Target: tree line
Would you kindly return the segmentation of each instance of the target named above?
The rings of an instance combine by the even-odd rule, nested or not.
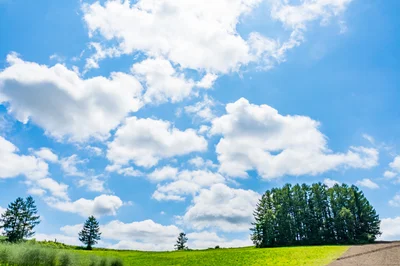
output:
[[[288,184],[282,187],[268,190],[264,193],[258,203],[254,212],[255,221],[252,230],[251,238],[256,247],[269,247],[278,246],[301,245],[344,244],[352,244],[373,242],[380,233],[380,222],[379,217],[362,192],[355,186],[341,185],[337,184],[330,188],[320,182],[310,186],[305,184],[292,186]]]

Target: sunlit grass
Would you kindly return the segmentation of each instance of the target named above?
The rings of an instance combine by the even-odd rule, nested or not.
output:
[[[319,266],[326,265],[343,254],[349,248],[344,246],[311,246],[309,247],[293,247],[275,248],[257,249],[252,247],[228,249],[221,249],[197,251],[153,252],[127,251],[106,251],[102,250],[88,251],[73,251],[84,256],[92,254],[99,256],[108,256],[121,258],[125,265],[139,265],[143,266],[164,265],[227,265],[231,266],[238,265],[264,265],[311,266]]]
[[[310,266],[321,266],[326,265],[343,254],[349,248],[345,246],[323,246],[291,247],[271,248],[259,249],[252,247],[184,251],[162,252],[122,251],[113,250],[97,249],[90,251],[80,250],[75,247],[53,242],[42,242],[30,241],[20,244],[9,244],[0,240],[0,265],[17,265],[76,266],[108,266],[135,265],[146,266],[183,265],[187,266],[196,265],[227,265],[231,266],[240,265],[265,265]]]

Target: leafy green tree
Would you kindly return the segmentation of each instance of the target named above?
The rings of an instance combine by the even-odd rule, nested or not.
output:
[[[35,202],[31,196],[28,196],[25,201],[23,198],[19,197],[13,202],[9,204],[7,210],[1,215],[0,222],[0,229],[4,229],[3,235],[7,237],[9,242],[17,242],[30,237],[36,233],[32,230],[40,223],[40,217],[37,213],[37,208]]]
[[[187,238],[185,233],[183,232],[181,232],[178,237],[177,241],[175,245],[175,249],[178,250],[185,250],[189,248],[186,245],[186,244],[188,240],[188,238]]]
[[[96,242],[101,239],[101,235],[98,222],[94,216],[90,216],[85,222],[83,228],[81,232],[79,232],[79,240],[86,245],[87,250],[91,250],[94,245],[98,243]]]

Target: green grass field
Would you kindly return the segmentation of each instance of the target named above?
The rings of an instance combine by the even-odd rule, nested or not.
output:
[[[121,262],[126,266],[130,265],[151,266],[176,265],[188,266],[195,265],[227,265],[231,266],[240,265],[256,265],[319,266],[326,265],[343,254],[349,248],[345,246],[324,246],[290,247],[257,249],[253,247],[223,249],[195,250],[187,251],[159,252],[124,251],[97,249],[90,251],[80,250],[75,247],[53,242],[41,242],[29,241],[22,244],[8,244],[4,242],[0,242],[0,265],[24,265],[28,266],[32,265],[77,266],[120,266]]]
[[[230,266],[241,265],[277,265],[298,266],[302,265],[313,266],[320,266],[329,264],[333,260],[337,258],[349,248],[344,246],[314,246],[312,247],[293,247],[279,248],[257,249],[252,247],[228,249],[223,249],[196,251],[164,252],[150,252],[128,251],[102,251],[98,250],[92,251],[73,251],[84,256],[94,255],[99,256],[116,257],[121,258],[125,265],[138,265],[142,266],[183,265],[187,266],[196,265],[226,265]]]

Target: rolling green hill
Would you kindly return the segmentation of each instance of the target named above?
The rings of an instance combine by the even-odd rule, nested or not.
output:
[[[116,257],[121,258],[125,265],[138,265],[142,266],[165,265],[183,265],[187,266],[196,265],[226,265],[230,266],[237,265],[277,265],[298,266],[302,265],[313,266],[326,265],[344,253],[349,248],[342,246],[315,246],[311,247],[291,247],[279,248],[257,249],[252,247],[225,249],[191,251],[157,252],[123,251],[106,251],[102,250],[88,251],[73,251],[85,256],[95,255],[99,256]]]
[[[297,247],[268,248],[260,249],[252,247],[221,249],[183,251],[161,252],[121,251],[113,250],[97,249],[90,251],[74,249],[77,247],[68,246],[60,244],[56,245],[48,243],[29,243],[14,245],[4,244],[0,244],[0,265],[22,265],[24,260],[35,264],[23,264],[24,265],[49,265],[50,261],[55,261],[53,265],[81,265],[86,266],[105,265],[121,265],[110,263],[117,260],[122,261],[124,266],[133,265],[147,266],[180,265],[190,266],[193,265],[227,265],[231,266],[240,265],[258,265],[317,266],[327,265],[346,251],[349,248],[345,246],[319,246]],[[66,264],[61,264],[60,261],[67,256],[70,257],[70,262]],[[11,264],[1,263],[4,258],[8,259]],[[107,258],[107,264],[101,264],[102,258]]]

